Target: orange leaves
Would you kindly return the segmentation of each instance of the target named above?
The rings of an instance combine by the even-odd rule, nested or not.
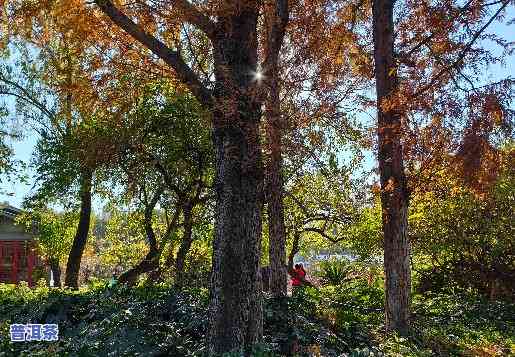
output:
[[[388,179],[387,183],[384,188],[383,191],[388,193],[392,193],[395,189],[395,182],[393,178],[392,177]]]
[[[86,4],[83,0],[45,0],[41,1],[23,0],[8,0],[8,21],[12,38],[21,39],[40,49],[41,59],[44,63],[45,72],[42,76],[48,86],[52,88],[64,100],[72,99],[74,110],[91,115],[97,112],[113,110],[125,106],[128,101],[135,100],[142,89],[144,83],[153,80],[158,72],[159,78],[171,74],[169,70],[163,70],[162,66],[158,63],[127,34],[112,24],[95,6]],[[135,20],[141,24],[147,32],[158,32],[156,19],[150,13],[131,11],[131,5],[125,8],[135,16]]]
[[[324,134],[322,133],[324,132],[311,130],[311,131],[308,132],[308,139],[310,140],[311,144],[312,145],[317,146],[321,145],[324,141]]]

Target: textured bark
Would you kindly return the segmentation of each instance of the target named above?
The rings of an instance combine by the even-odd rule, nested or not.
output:
[[[189,202],[184,205],[183,209],[184,223],[184,230],[183,235],[180,246],[178,250],[177,255],[175,262],[176,278],[175,285],[179,288],[183,286],[184,282],[184,277],[185,263],[186,257],[190,249],[192,242],[192,223],[193,225],[192,216],[192,204]]]
[[[80,266],[83,253],[87,240],[89,231],[91,212],[91,199],[92,173],[89,169],[82,172],[81,179],[81,190],[80,194],[81,198],[81,206],[78,226],[69,255],[67,263],[65,279],[65,286],[77,289],[78,287],[78,282]]]
[[[262,181],[259,164],[259,144],[257,123],[249,123],[243,132],[234,129],[216,133],[217,175],[216,189],[217,193],[215,236],[213,248],[213,261],[211,283],[211,291],[209,343],[211,353],[216,354],[248,348],[259,341],[262,331],[262,312],[260,290],[259,258],[261,229]]]
[[[264,266],[260,268],[261,273],[262,291],[265,292],[269,293],[270,291],[270,266]]]
[[[270,81],[270,90],[269,97],[266,103],[266,124],[267,142],[270,153],[268,158],[267,177],[267,186],[269,242],[270,280],[270,291],[275,296],[286,295],[287,291],[287,274],[285,266],[286,254],[286,244],[284,214],[283,195],[282,156],[282,139],[278,80],[277,79],[277,70],[272,70],[273,76]]]
[[[410,265],[410,248],[407,233],[407,211],[409,198],[403,164],[401,137],[401,111],[394,109],[383,109],[382,104],[399,88],[394,55],[393,0],[373,0],[373,15],[374,49],[378,118],[378,140],[379,144],[378,157],[380,174],[382,214],[384,241],[385,299],[385,307],[386,327],[389,331],[394,330],[403,334],[407,332],[409,327],[410,295],[411,286]]]
[[[269,231],[270,291],[275,296],[284,296],[287,292],[287,274],[285,265],[286,255],[286,244],[283,197],[282,154],[282,121],[280,108],[279,63],[279,56],[289,18],[289,5],[287,0],[278,0],[264,7],[267,32],[267,40],[265,51],[265,74],[269,88],[269,92],[266,102],[266,130],[269,153],[267,172],[267,191]]]
[[[213,91],[208,90],[184,61],[178,52],[168,47],[158,39],[146,32],[108,0],[94,0],[99,8],[115,23],[174,69],[177,76],[190,90],[201,103],[212,111],[216,174],[215,181],[216,199],[210,305],[210,326],[207,338],[209,349],[208,354],[221,354],[225,352],[234,351],[249,353],[250,348],[261,339],[262,331],[262,311],[259,260],[261,245],[261,213],[263,201],[263,172],[259,134],[259,124],[261,116],[260,86],[255,83],[253,74],[257,69],[257,23],[260,4],[256,1],[224,1],[215,21],[194,11],[194,6],[184,1],[179,9],[188,14],[187,20],[205,32],[212,42],[216,83]],[[281,0],[277,2],[284,5],[285,1]]]
[[[58,259],[50,259],[49,262],[50,270],[51,270],[54,282],[54,287],[61,287],[61,271]]]
[[[223,35],[216,43],[214,52],[216,80],[215,97],[218,104],[214,111],[214,141],[216,169],[215,188],[216,192],[215,229],[211,283],[210,326],[208,337],[209,354],[217,354],[232,351],[248,353],[251,347],[260,340],[262,333],[262,310],[259,260],[261,245],[261,213],[263,201],[263,173],[259,127],[261,115],[261,104],[250,91],[255,88],[252,73],[257,67],[257,35],[256,30],[258,11],[257,3],[240,4],[243,8],[234,10],[234,15],[217,19]]]

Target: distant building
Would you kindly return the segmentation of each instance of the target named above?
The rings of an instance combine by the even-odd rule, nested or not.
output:
[[[41,267],[42,263],[37,254],[36,247],[33,235],[29,233],[21,226],[15,224],[15,219],[22,211],[14,207],[0,203],[0,283],[17,283],[21,281],[26,281],[31,287],[34,283],[34,272],[37,267]]]

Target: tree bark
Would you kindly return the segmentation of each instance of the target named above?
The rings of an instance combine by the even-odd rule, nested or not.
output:
[[[182,239],[181,244],[179,248],[175,262],[176,278],[175,285],[179,288],[183,287],[184,279],[185,262],[188,251],[189,252],[192,242],[192,205],[189,201],[183,206],[184,226],[184,230]]]
[[[211,284],[209,333],[207,337],[209,349],[208,354],[216,355],[232,351],[249,354],[252,346],[260,340],[262,333],[262,311],[259,260],[261,245],[261,213],[263,202],[263,173],[259,126],[261,115],[261,103],[258,86],[255,82],[253,73],[257,70],[257,27],[260,4],[256,1],[223,1],[215,22],[200,12],[187,1],[179,2],[187,20],[205,32],[212,42],[215,74],[215,87],[213,91],[208,90],[182,58],[179,52],[171,49],[155,37],[146,32],[108,0],[94,0],[99,8],[114,22],[174,69],[177,76],[190,90],[200,102],[212,111],[216,174],[215,179],[216,201]]]
[[[81,175],[81,189],[80,193],[81,199],[81,206],[78,226],[68,258],[65,279],[65,286],[77,289],[78,285],[79,273],[82,256],[85,248],[88,236],[91,216],[91,200],[92,178],[92,171],[86,168]]]
[[[398,88],[398,82],[394,52],[394,37],[393,12],[394,0],[373,0],[373,16],[374,50],[378,119],[378,154],[381,188],[381,196],[384,243],[385,301],[385,309],[386,327],[388,331],[397,331],[403,335],[409,330],[410,296],[411,284],[410,261],[410,247],[407,234],[407,213],[409,197],[403,163],[401,137],[401,122],[402,112],[391,105],[384,106],[385,101],[389,100]]]
[[[289,7],[288,0],[278,0],[264,5],[264,9],[267,32],[267,41],[265,51],[265,61],[264,66],[266,79],[269,86],[269,91],[266,106],[267,139],[270,152],[270,156],[268,161],[267,184],[269,231],[270,290],[274,296],[284,296],[287,292],[287,273],[285,265],[286,255],[286,238],[284,216],[283,194],[282,157],[282,121],[280,108],[279,65],[279,57],[284,38],[286,27],[289,21]]]
[[[267,172],[267,187],[269,242],[270,280],[270,291],[275,296],[287,295],[287,273],[285,268],[286,258],[286,244],[284,214],[283,196],[282,155],[282,138],[280,109],[279,88],[277,76],[277,68],[270,71],[273,77],[270,80],[270,91],[268,99],[266,103],[266,129],[268,145],[270,151]]]
[[[49,261],[50,270],[51,270],[54,283],[54,287],[61,287],[61,271],[59,263],[59,260],[55,258],[50,258]]]
[[[210,323],[208,338],[209,354],[216,355],[231,351],[249,355],[251,347],[261,340],[262,332],[262,306],[259,261],[261,246],[261,213],[263,202],[263,172],[259,126],[261,115],[261,104],[252,91],[256,89],[253,74],[257,68],[257,30],[258,4],[251,2],[238,5],[242,8],[230,10],[235,13],[226,17],[219,17],[218,22],[222,35],[215,43],[215,73],[216,77],[214,119],[214,141],[216,169],[215,186],[216,193],[215,228],[211,282]]]

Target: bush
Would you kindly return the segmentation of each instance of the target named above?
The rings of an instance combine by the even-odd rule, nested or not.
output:
[[[326,284],[337,285],[343,282],[351,270],[349,266],[349,261],[345,260],[340,260],[331,259],[331,260],[323,261],[319,262],[320,276]]]

